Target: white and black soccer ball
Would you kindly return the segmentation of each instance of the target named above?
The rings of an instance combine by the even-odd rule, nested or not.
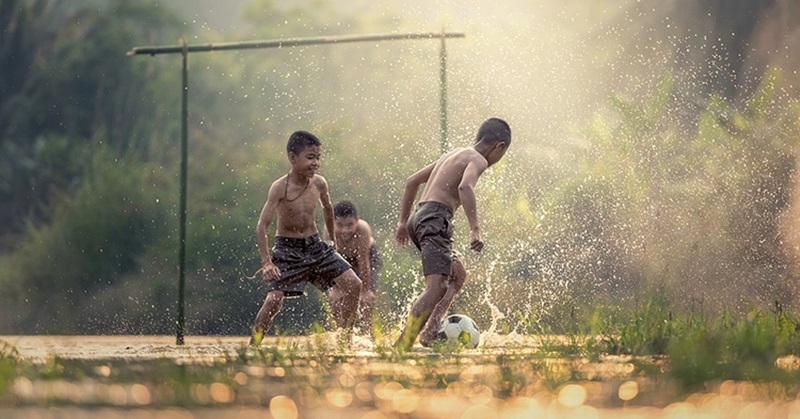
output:
[[[477,347],[480,341],[480,332],[474,320],[467,316],[462,314],[452,314],[445,319],[442,323],[439,330],[438,335],[439,340],[451,343],[456,343],[464,346],[465,348],[472,349]]]

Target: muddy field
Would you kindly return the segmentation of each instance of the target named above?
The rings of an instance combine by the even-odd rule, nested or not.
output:
[[[265,418],[505,418],[800,418],[800,403],[790,389],[777,384],[728,381],[709,383],[699,391],[687,393],[658,373],[666,361],[655,358],[606,357],[594,360],[580,358],[552,359],[536,352],[541,342],[526,336],[483,336],[483,343],[477,350],[441,351],[418,348],[402,357],[391,352],[386,344],[357,337],[348,348],[342,348],[334,335],[324,334],[307,337],[267,338],[260,349],[248,348],[246,337],[186,336],[184,345],[175,345],[175,336],[0,336],[0,346],[23,367],[10,379],[0,401],[0,417],[5,418]]]

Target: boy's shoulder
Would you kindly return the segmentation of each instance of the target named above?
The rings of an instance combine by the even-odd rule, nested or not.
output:
[[[440,158],[441,162],[447,161],[447,164],[476,162],[479,163],[484,162],[488,163],[483,155],[475,149],[471,147],[461,148],[455,149]]]
[[[327,181],[323,176],[318,174],[314,174],[314,176],[309,181],[318,187],[327,187]]]
[[[283,186],[286,182],[288,175],[289,174],[285,174],[280,177],[274,180],[270,185],[270,190],[272,190],[279,186]]]
[[[372,231],[371,230],[371,228],[368,222],[363,219],[359,218],[358,223],[358,228],[363,231],[368,232]]]
[[[476,156],[480,156],[480,154],[475,148],[471,147],[463,147],[454,149],[449,153],[445,156],[455,156],[459,158],[472,158]]]

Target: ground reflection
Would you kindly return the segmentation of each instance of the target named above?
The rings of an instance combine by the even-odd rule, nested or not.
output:
[[[689,392],[659,372],[664,359],[609,356],[594,360],[578,357],[552,358],[535,350],[535,344],[500,347],[487,346],[474,350],[417,349],[408,354],[396,354],[381,346],[358,341],[353,348],[336,348],[337,337],[318,336],[309,338],[271,338],[259,350],[245,346],[243,338],[199,338],[182,347],[140,342],[153,337],[133,337],[137,342],[161,355],[152,358],[147,350],[135,355],[118,343],[87,343],[85,350],[93,356],[68,356],[69,351],[51,343],[49,357],[41,357],[42,349],[31,349],[38,342],[19,339],[19,371],[0,398],[0,417],[155,417],[162,418],[239,417],[308,418],[585,418],[723,418],[800,417],[799,389],[779,383],[726,380],[707,384],[701,390]],[[788,368],[799,364],[794,359],[781,359]],[[64,348],[80,348],[71,344]]]

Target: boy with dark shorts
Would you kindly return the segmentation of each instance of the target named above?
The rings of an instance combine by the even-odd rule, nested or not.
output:
[[[361,283],[349,264],[335,251],[334,217],[327,181],[317,173],[320,165],[321,141],[310,132],[298,131],[290,136],[287,146],[287,153],[291,168],[288,174],[275,181],[271,185],[256,228],[256,238],[262,262],[261,273],[270,287],[264,302],[255,319],[250,343],[255,346],[259,345],[275,316],[281,309],[284,298],[303,296],[305,287],[309,282],[327,294],[331,300],[330,309],[337,327],[344,329],[349,337],[358,307]],[[321,204],[326,231],[334,244],[328,244],[320,239],[315,219],[317,202]],[[277,213],[277,220],[274,248],[271,255],[266,231]]]
[[[373,316],[380,271],[382,267],[382,259],[369,223],[363,219],[359,218],[355,205],[349,201],[341,201],[334,206],[334,213],[337,250],[351,265],[358,276],[362,281],[362,289],[360,299],[359,312],[356,322],[356,327],[363,333],[374,335],[373,324]]]
[[[502,119],[490,118],[480,126],[473,147],[453,150],[412,175],[406,180],[400,204],[400,213],[396,233],[396,242],[404,247],[411,240],[420,251],[426,284],[425,290],[420,294],[411,308],[407,321],[394,347],[400,351],[406,351],[411,348],[421,331],[420,342],[423,346],[428,346],[435,340],[441,321],[466,279],[466,269],[454,254],[452,248],[453,227],[452,220],[455,210],[462,205],[470,227],[470,249],[480,252],[484,245],[479,229],[474,187],[483,172],[502,158],[511,142],[510,126]],[[421,184],[425,184],[416,212],[410,216],[411,208]]]

